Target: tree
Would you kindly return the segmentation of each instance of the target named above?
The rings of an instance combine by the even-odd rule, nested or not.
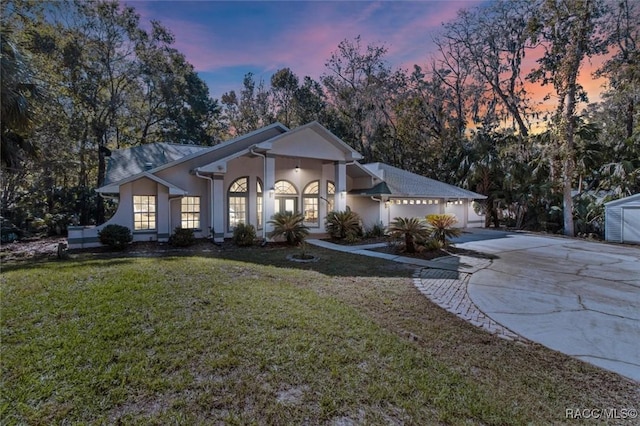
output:
[[[489,102],[475,107],[497,112],[496,120],[503,125],[509,122],[505,119],[509,117],[514,121],[514,126],[521,135],[526,137],[530,131],[526,118],[529,111],[527,95],[521,73],[522,62],[527,49],[532,47],[529,40],[528,23],[533,12],[533,4],[527,1],[506,1],[500,0],[471,10],[459,10],[457,19],[445,25],[445,32],[438,43],[441,51],[446,49],[445,59],[453,57],[463,59],[455,61],[456,66],[462,64],[470,68],[476,81],[486,88],[484,94],[474,99]],[[451,66],[451,62],[447,61],[450,70],[457,70],[459,75],[466,70]]]
[[[269,98],[269,92],[265,87],[262,79],[256,84],[253,73],[249,72],[244,76],[242,88],[239,99],[234,90],[222,95],[223,115],[230,134],[234,136],[241,135],[258,129],[264,126],[271,124],[273,120],[272,110]]]
[[[33,71],[28,60],[12,38],[13,36],[11,26],[5,26],[3,21],[3,26],[0,32],[1,61],[0,65],[1,85],[0,99],[2,99],[0,112],[0,133],[2,166],[10,171],[16,171],[21,167],[26,156],[35,156],[37,149],[33,141],[29,139],[28,134],[32,126],[33,118],[34,102],[36,98],[37,88],[33,81]]]
[[[389,231],[391,236],[404,239],[404,246],[407,253],[416,253],[416,242],[425,240],[429,235],[431,231],[424,220],[417,218],[396,217],[389,225]]]
[[[540,40],[545,50],[543,57],[538,60],[540,67],[529,75],[530,80],[553,85],[558,101],[552,125],[553,125],[558,138],[562,163],[563,213],[565,235],[574,236],[572,191],[576,164],[575,155],[576,108],[579,101],[586,98],[584,91],[576,80],[584,58],[602,52],[604,46],[599,36],[599,24],[598,20],[603,13],[601,0],[541,0],[537,12],[530,21],[534,41]]]
[[[295,108],[294,103],[298,89],[298,77],[288,68],[283,68],[272,75],[271,80],[271,91],[274,101],[275,112],[276,118],[286,126],[290,128],[294,118],[294,114]]]
[[[391,72],[384,58],[387,52],[386,47],[370,45],[362,48],[360,35],[354,41],[344,40],[338,44],[338,50],[332,53],[330,59],[324,64],[329,73],[322,76],[321,80],[326,89],[332,104],[342,117],[349,130],[349,135],[344,135],[346,141],[351,143],[370,162],[375,156],[375,134],[379,129],[379,123],[384,122],[383,109],[382,105],[387,97],[391,95],[386,86]]]

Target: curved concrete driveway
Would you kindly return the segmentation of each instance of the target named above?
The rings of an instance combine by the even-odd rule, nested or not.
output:
[[[633,379],[640,382],[640,248],[521,233],[511,233],[489,230],[473,230],[458,240],[457,247],[471,249],[498,256],[489,267],[473,274],[470,278],[467,291],[472,301],[492,319],[528,339]]]

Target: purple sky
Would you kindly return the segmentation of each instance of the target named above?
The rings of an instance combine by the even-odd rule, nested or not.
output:
[[[271,76],[278,69],[289,67],[301,80],[306,74],[317,80],[325,71],[324,64],[343,39],[352,40],[360,34],[363,45],[385,43],[388,49],[387,59],[393,67],[411,68],[413,64],[426,65],[434,49],[432,39],[441,28],[441,24],[455,18],[457,10],[481,4],[483,0],[429,1],[269,1],[124,1],[134,7],[141,16],[143,27],[151,20],[157,20],[172,31],[176,39],[175,47],[183,52],[209,86],[211,96],[219,99],[224,92],[241,89],[243,76],[248,72],[254,72],[257,81],[262,77],[267,85]]]

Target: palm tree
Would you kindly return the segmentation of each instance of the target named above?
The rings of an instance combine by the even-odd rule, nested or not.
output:
[[[328,214],[326,218],[325,228],[332,238],[352,240],[356,239],[362,235],[362,231],[361,220],[358,214],[348,208],[344,211],[333,211]]]
[[[434,214],[427,216],[427,220],[431,228],[431,237],[440,242],[443,247],[450,243],[449,238],[456,237],[461,235],[461,229],[452,227],[459,221],[453,215],[445,214]]]
[[[30,83],[32,73],[29,65],[25,58],[11,38],[8,28],[3,28],[0,32],[1,57],[0,70],[1,77],[0,82],[0,96],[1,100],[0,117],[1,128],[0,135],[0,148],[3,165],[10,169],[16,169],[25,155],[33,156],[36,152],[36,148],[24,135],[31,125],[33,102],[33,97],[35,93],[35,86]]]
[[[304,215],[300,213],[293,213],[288,211],[276,213],[268,223],[273,225],[273,229],[269,234],[269,238],[275,238],[284,237],[289,245],[298,245],[303,242],[305,238],[309,235],[309,228],[303,224],[304,220]]]
[[[389,230],[392,237],[403,237],[405,241],[405,250],[409,253],[416,253],[416,248],[415,243],[420,240],[424,240],[429,236],[430,230],[425,221],[417,218],[406,218],[396,217],[393,222],[390,223]]]

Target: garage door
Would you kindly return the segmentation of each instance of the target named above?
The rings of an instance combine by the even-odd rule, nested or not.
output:
[[[623,208],[622,211],[623,224],[622,229],[622,236],[623,242],[627,242],[640,243],[640,207],[635,208]]]

